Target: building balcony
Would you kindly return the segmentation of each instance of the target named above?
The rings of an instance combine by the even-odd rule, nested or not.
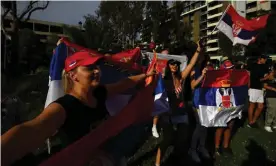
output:
[[[218,32],[218,30],[215,30],[213,33],[211,32],[213,31],[208,31],[207,34],[209,37],[211,34],[212,33],[212,35],[219,33]]]
[[[208,29],[208,27],[200,27],[200,31],[204,31]]]
[[[246,4],[249,4],[255,2],[256,4],[256,0],[247,0]]]
[[[207,3],[211,3],[212,2],[216,0],[207,0]]]
[[[205,11],[200,13],[202,14],[200,15],[205,15],[209,12]]]
[[[200,22],[200,24],[208,22],[207,21],[207,19],[201,19]]]
[[[201,6],[197,8],[195,8],[185,12],[185,11],[181,13],[181,17],[182,16],[192,13],[201,9],[205,7],[206,7],[206,5],[202,5],[204,6]]]
[[[207,52],[212,52],[220,50],[219,49],[219,47],[207,47]]]
[[[207,25],[208,28],[215,26],[218,24],[218,20],[217,22],[209,23]]]
[[[218,42],[218,39],[208,39],[207,42],[207,44],[216,43]]]
[[[257,11],[257,7],[252,7],[254,8],[247,9],[246,12],[247,13],[256,12]]]
[[[207,15],[207,19],[212,19],[213,18],[222,16],[223,12],[222,12],[215,14],[211,15]]]
[[[219,8],[223,6],[223,4],[219,4],[211,7],[208,7],[208,11]]]

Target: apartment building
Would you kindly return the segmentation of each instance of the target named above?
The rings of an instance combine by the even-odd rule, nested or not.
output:
[[[212,33],[224,11],[229,3],[228,1],[219,1],[210,0],[206,1],[185,1],[184,4],[184,10],[182,14],[184,23],[190,24],[191,25],[193,30],[192,32],[192,36],[191,40],[195,41],[195,42],[201,37],[208,37],[206,49],[208,53],[212,56],[217,55],[219,50],[219,44],[217,35],[218,31],[216,30]]]
[[[272,6],[272,2],[267,0],[258,0],[260,1],[254,0],[248,0],[246,3],[246,16],[248,19],[253,18],[259,15],[258,11],[259,12],[266,12],[270,11]]]
[[[48,36],[55,35],[59,36],[60,37],[67,37],[64,33],[64,32],[63,28],[64,24],[60,23],[44,21],[40,20],[31,19],[24,23],[21,23],[20,25],[20,29],[24,29],[26,28],[32,30],[32,31],[39,36],[41,42],[46,42]],[[4,21],[4,27],[7,32],[11,31],[11,19],[10,17],[6,17]],[[78,26],[70,25],[72,28],[72,26],[78,28],[80,27]]]
[[[184,1],[184,10],[181,16],[183,16],[183,21],[188,24],[189,24],[194,28],[192,33],[193,37],[190,39],[196,42],[200,37],[208,37],[206,49],[209,55],[214,56],[219,54],[219,50],[218,31],[216,30],[212,33],[213,29],[215,28],[219,21],[228,4],[232,4],[235,8],[238,13],[242,16],[249,18],[258,17],[258,12],[262,11],[266,12],[271,10],[272,2],[268,0],[252,1],[254,0],[244,1],[225,1],[207,0],[205,1]]]

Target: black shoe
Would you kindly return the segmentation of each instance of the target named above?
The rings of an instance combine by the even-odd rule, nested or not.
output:
[[[202,157],[206,159],[210,159],[210,156],[208,150],[204,147],[199,147],[198,150],[199,154],[200,153]]]
[[[254,124],[248,124],[247,126],[251,128],[259,128],[258,124],[256,123],[252,123]]]
[[[233,152],[231,148],[229,147],[225,148],[222,148],[223,153],[230,156],[233,156]]]

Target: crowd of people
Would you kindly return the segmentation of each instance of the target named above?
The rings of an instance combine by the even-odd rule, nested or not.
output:
[[[148,77],[156,74],[155,70],[151,70],[147,73],[129,77],[114,84],[104,85],[100,85],[100,70],[97,65],[101,58],[95,57],[91,57],[87,52],[77,52],[66,59],[63,77],[66,95],[55,101],[43,110],[41,114],[34,119],[15,126],[8,130],[1,136],[2,162],[3,165],[9,165],[20,159],[37,148],[42,144],[57,131],[64,136],[62,141],[65,148],[90,132],[91,128],[95,128],[99,122],[108,117],[108,112],[105,106],[105,102],[107,98],[133,87]],[[202,45],[198,42],[196,51],[183,71],[180,71],[180,62],[172,59],[168,60],[166,68],[163,74],[165,86],[169,101],[170,111],[166,113],[154,117],[152,131],[153,136],[158,138],[162,127],[162,131],[163,138],[158,148],[155,165],[160,166],[163,157],[167,148],[176,142],[180,141],[189,146],[188,153],[193,161],[197,163],[202,162],[202,158],[207,159],[213,158],[205,144],[208,132],[208,128],[201,125],[198,116],[199,102],[199,89],[208,70],[216,70],[215,66],[211,63],[210,58],[202,49]],[[252,66],[245,67],[250,75],[249,89],[248,127],[256,128],[258,119],[266,106],[265,131],[272,132],[276,127],[276,65],[274,64],[270,72],[266,63],[267,56],[260,55],[257,62]],[[225,154],[233,154],[230,144],[231,140],[231,131],[236,119],[229,121],[227,127],[217,127],[215,135],[215,156],[219,156]],[[191,136],[189,134],[190,125],[187,108],[187,102],[185,99],[185,84],[189,84],[192,90],[192,101],[194,116],[196,120],[196,127]],[[106,157],[116,165],[121,164],[124,154],[118,156],[118,145],[115,149],[109,146],[103,146],[101,150]],[[219,70],[232,70],[238,67],[230,59],[224,58],[220,66]],[[168,55],[168,50],[161,52]],[[185,147],[174,147],[180,149]],[[191,137],[191,141],[189,142],[189,137]]]

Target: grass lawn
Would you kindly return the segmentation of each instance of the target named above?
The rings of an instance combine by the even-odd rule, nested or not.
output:
[[[260,129],[254,129],[246,127],[246,121],[242,123],[234,135],[231,145],[234,153],[234,157],[225,156],[221,156],[215,160],[211,161],[205,162],[201,165],[228,166],[276,166],[276,131],[273,133],[269,133],[263,130],[263,117],[259,121]],[[21,86],[15,86],[17,91],[22,91],[22,93],[18,94],[25,103],[29,103],[29,109],[30,119],[36,116],[43,109],[48,88],[47,86],[48,82],[48,75],[46,72],[43,77],[41,74],[39,77],[33,76],[29,81],[25,81],[20,83]],[[161,139],[156,139],[151,136],[149,132],[145,142],[138,149],[135,154],[128,158],[128,166],[154,166],[155,154],[156,154],[157,146]],[[171,162],[176,162],[175,158],[171,155],[172,157],[166,157],[169,166],[194,165],[189,159],[185,153],[176,155],[183,157],[181,162],[184,164],[174,163]],[[207,142],[206,144],[210,146],[209,149],[212,150],[213,144],[214,132],[213,128],[209,130]],[[166,156],[170,156],[171,150],[167,150]],[[32,93],[32,91],[37,91],[40,93]],[[30,86],[27,88],[24,86]],[[147,129],[151,130],[150,128]]]

